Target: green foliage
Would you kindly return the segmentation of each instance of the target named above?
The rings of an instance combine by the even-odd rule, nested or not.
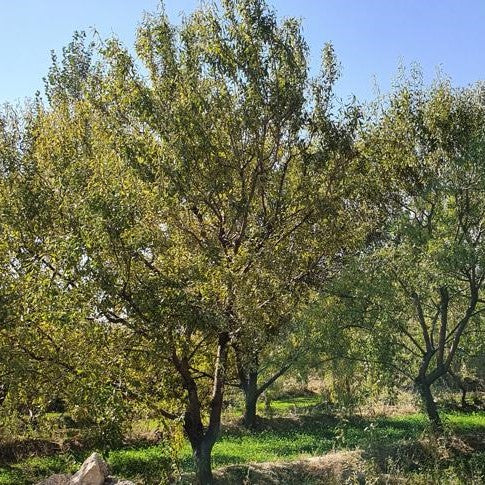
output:
[[[305,379],[315,367],[325,376],[330,400],[348,412],[387,391],[391,399],[402,375],[415,383],[433,414],[430,386],[451,371],[463,376],[483,374],[482,316],[484,299],[485,102],[483,86],[455,89],[444,79],[425,89],[416,70],[387,97],[365,110],[355,102],[340,106],[332,92],[340,71],[332,44],[323,47],[321,72],[313,79],[308,72],[309,51],[297,19],[281,20],[263,0],[224,0],[186,16],[180,26],[172,25],[163,10],[146,16],[139,28],[134,55],[116,39],[91,44],[78,32],[59,58],[54,55],[45,81],[46,95],[17,110],[6,106],[0,116],[0,421],[5,430],[32,437],[44,433],[53,401],[61,402],[86,440],[111,450],[121,443],[135,417],[172,419],[185,427],[194,450],[206,438],[211,448],[219,432],[225,384],[252,371],[268,383],[288,368]],[[342,423],[322,443],[313,435],[265,436],[270,445],[243,459],[263,453],[294,455],[298,446],[312,454],[332,442],[360,444],[351,421]],[[138,459],[155,474],[167,469],[168,456],[159,450],[146,457],[124,450],[116,466],[133,474]],[[227,436],[220,446],[234,453],[237,446]],[[176,429],[162,423],[165,433],[179,443]],[[251,448],[252,434],[240,438]]]
[[[356,225],[355,214],[365,220],[362,200],[348,205],[356,186],[346,182],[359,171],[352,144],[360,115],[356,105],[334,114],[332,87],[338,75],[332,46],[324,48],[322,72],[313,80],[308,76],[308,51],[298,20],[280,20],[262,0],[237,1],[193,12],[179,27],[171,25],[163,12],[146,17],[139,30],[135,58],[114,38],[98,46],[86,43],[85,35],[77,33],[58,59],[55,55],[46,80],[47,103],[38,98],[33,106],[17,117],[23,141],[5,121],[5,167],[2,182],[2,208],[5,218],[6,264],[16,267],[13,281],[24,297],[12,306],[18,317],[4,337],[21,346],[19,359],[55,374],[45,378],[48,385],[29,388],[34,396],[64,393],[73,416],[107,444],[121,439],[124,423],[134,407],[151,405],[164,416],[177,417],[185,411],[193,422],[186,430],[204,428],[204,418],[211,413],[211,438],[217,434],[229,343],[237,343],[245,355],[284,361],[274,348],[279,335],[288,336],[292,319],[312,297],[314,289],[348,248],[358,245],[366,231],[365,222]],[[14,382],[25,383],[19,376],[32,375],[32,368],[22,370]],[[12,402],[18,402],[13,386],[10,394]],[[141,60],[149,76],[137,66]]]

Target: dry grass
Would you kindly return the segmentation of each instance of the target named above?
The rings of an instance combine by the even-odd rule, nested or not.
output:
[[[362,452],[358,450],[329,453],[323,456],[286,462],[279,462],[252,464],[241,466],[234,465],[222,468],[215,472],[216,483],[223,485],[229,485],[238,483],[245,484],[266,484],[270,485],[283,484],[338,484],[347,483],[351,480],[362,478],[361,469],[365,466],[362,457]]]

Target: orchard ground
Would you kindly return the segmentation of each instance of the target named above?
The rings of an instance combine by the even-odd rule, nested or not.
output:
[[[353,414],[333,412],[322,404],[319,395],[303,395],[272,400],[271,405],[260,403],[258,429],[250,432],[244,429],[238,422],[239,409],[235,407],[226,410],[222,435],[213,450],[213,464],[217,483],[420,483],[479,484],[485,481],[485,411],[476,409],[463,411],[452,405],[442,414],[446,425],[446,434],[438,439],[430,432],[426,417],[409,403],[401,401],[400,406],[382,406],[357,410],[353,410]],[[182,442],[174,461],[174,452],[163,442],[159,442],[159,424],[155,419],[134,422],[132,435],[123,446],[102,451],[114,475],[132,480],[141,484],[165,483],[170,475],[183,483],[191,483],[193,470],[190,446]],[[75,471],[92,449],[74,441],[60,445],[59,436],[56,441],[25,439],[14,442],[4,439],[0,465],[0,485],[19,485],[33,483],[51,474]]]

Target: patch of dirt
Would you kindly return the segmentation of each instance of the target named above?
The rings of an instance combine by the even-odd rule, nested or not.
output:
[[[232,465],[220,468],[214,471],[215,483],[219,485],[313,485],[321,484],[332,485],[339,485],[343,483],[365,483],[364,473],[365,465],[361,450],[328,453],[321,456],[285,462],[275,462],[253,463],[241,465]],[[193,482],[194,478],[193,474],[185,474],[179,483],[188,484]]]

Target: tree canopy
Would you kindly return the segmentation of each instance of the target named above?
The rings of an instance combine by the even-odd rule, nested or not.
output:
[[[415,384],[437,429],[442,424],[430,389],[437,380],[453,372],[460,345],[478,338],[471,331],[481,320],[484,281],[485,101],[483,88],[454,89],[444,80],[428,88],[409,80],[373,107],[339,103],[332,92],[340,70],[331,44],[323,47],[321,71],[315,78],[309,75],[309,51],[297,19],[280,20],[263,0],[223,0],[186,17],[180,26],[172,25],[163,10],[145,17],[139,28],[134,55],[115,38],[90,44],[80,32],[54,61],[46,77],[46,99],[39,96],[22,110],[5,109],[0,120],[0,320],[0,401],[8,388],[13,410],[20,401],[47,407],[47,396],[66,399],[82,419],[94,410],[97,431],[119,438],[133,403],[154,409],[163,419],[180,421],[193,450],[199,483],[212,483],[210,454],[219,434],[226,385],[237,385],[245,395],[245,424],[254,426],[257,398],[299,359],[307,368],[331,361],[346,366],[348,376],[358,371],[347,363],[360,362],[391,375],[404,374]]]

